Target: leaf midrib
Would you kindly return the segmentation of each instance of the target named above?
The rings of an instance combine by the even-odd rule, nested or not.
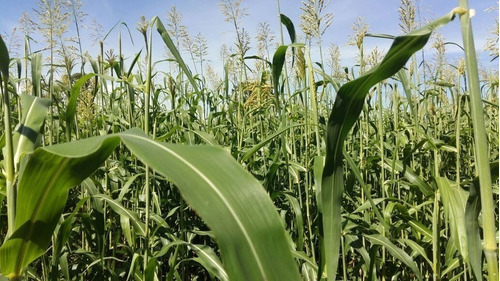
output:
[[[23,143],[24,143],[23,139],[28,139],[27,137],[22,134],[20,134],[19,142],[18,143],[15,153],[14,158],[16,162],[18,161],[20,157],[19,153]],[[25,123],[27,119],[28,121],[32,112],[34,112],[34,110],[33,109],[36,104],[36,102],[37,98],[35,98],[30,106],[30,107],[27,112],[25,119]],[[16,166],[15,169],[17,169]]]
[[[261,274],[263,278],[262,280],[267,280],[266,276],[265,271],[255,248],[254,244],[248,234],[246,229],[232,207],[224,196],[217,188],[215,184],[193,165],[178,154],[164,146],[148,138],[140,136],[128,134],[124,134],[130,137],[137,138],[150,143],[164,150],[172,155],[194,171],[198,174],[219,197],[226,206],[233,217],[237,223],[241,230],[250,247],[251,251],[258,266]]]

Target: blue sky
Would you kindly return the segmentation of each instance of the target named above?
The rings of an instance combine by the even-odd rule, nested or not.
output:
[[[223,43],[230,45],[234,42],[234,27],[225,21],[219,9],[217,0],[90,0],[82,0],[84,12],[88,14],[87,19],[88,25],[94,17],[108,32],[119,21],[125,22],[132,29],[135,45],[124,44],[124,52],[131,57],[143,47],[141,36],[135,29],[135,25],[143,14],[148,20],[157,15],[165,22],[166,13],[174,4],[183,16],[182,24],[186,25],[193,36],[200,32],[205,36],[208,42],[209,57],[214,64],[218,63],[219,49]],[[360,16],[370,25],[370,32],[399,35],[398,16],[399,0],[332,0],[326,11],[333,14],[333,22],[323,38],[324,51],[332,41],[339,45],[343,64],[352,66],[356,48],[347,45],[352,24]],[[249,31],[253,44],[259,22],[268,22],[276,35],[280,32],[276,0],[244,0],[242,6],[248,9],[249,15],[242,20],[242,27]],[[476,10],[473,25],[477,49],[483,49],[489,31],[493,28],[494,18],[498,16],[498,11],[486,12],[487,8],[498,5],[497,0],[474,0],[468,5]],[[0,33],[10,33],[17,23],[23,10],[34,16],[33,10],[39,0],[2,0],[2,10],[0,14]],[[432,20],[445,14],[457,5],[459,1],[445,0],[418,0],[419,16],[420,21]],[[299,29],[302,2],[298,0],[281,0],[281,12],[289,17]],[[461,44],[460,22],[457,20],[439,29],[445,40]],[[376,46],[385,51],[389,48],[390,40],[369,38],[365,42],[367,51]],[[114,30],[105,42],[105,49],[116,49],[117,36]],[[84,49],[96,54],[97,46],[92,47],[88,39],[83,39]],[[448,46],[448,53],[451,59],[459,53],[458,47]],[[489,64],[488,54],[484,52],[480,56],[483,64]],[[158,35],[155,34],[156,51],[162,43]],[[88,31],[84,30],[81,37],[88,38]],[[498,60],[491,63],[493,67],[498,68]],[[248,54],[255,54],[257,50],[253,49]]]

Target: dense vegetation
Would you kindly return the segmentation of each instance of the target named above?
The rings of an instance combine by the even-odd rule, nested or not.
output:
[[[326,11],[327,2],[310,0],[304,3],[300,27],[305,37],[302,42],[292,20],[281,14],[281,44],[273,46],[274,34],[267,24],[260,25],[256,56],[249,54],[251,39],[239,20],[247,14],[240,0],[223,0],[218,4],[227,21],[235,27],[235,49],[225,47],[220,51],[224,72],[219,74],[208,64],[206,41],[201,34],[191,38],[174,6],[165,19],[141,20],[133,31],[125,23],[118,24],[118,51],[105,50],[102,40],[109,35],[95,35],[100,47],[96,58],[82,51],[80,33],[84,16],[80,1],[40,0],[34,21],[24,13],[19,25],[25,37],[22,55],[4,36],[0,43],[0,67],[2,78],[2,155],[0,272],[9,280],[459,280],[498,280],[498,169],[499,147],[498,69],[478,70],[466,1],[460,1],[460,7],[425,26],[415,21],[415,4],[410,0],[402,0],[399,12],[403,37],[381,36],[394,42],[387,54],[363,48],[363,40],[368,34],[368,25],[361,20],[355,23],[351,43],[358,48],[357,64],[349,68],[340,67],[339,47],[331,45],[323,57],[321,39],[333,19]],[[464,55],[456,62],[447,62],[445,40],[435,29],[456,17],[461,21]],[[122,42],[130,32],[141,32],[144,40],[144,49],[136,54],[122,54]],[[154,61],[152,36],[162,37],[168,63]],[[35,28],[41,34],[47,47],[41,52],[32,52],[30,46]],[[493,60],[498,60],[498,20],[495,34],[487,41]],[[435,56],[424,61],[418,54],[427,43]],[[311,47],[319,47],[320,62],[311,61]],[[68,25],[74,25],[76,34],[69,34]]]

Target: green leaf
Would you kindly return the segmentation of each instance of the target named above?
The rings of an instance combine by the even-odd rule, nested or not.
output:
[[[48,111],[49,104],[49,100],[47,99],[35,97],[27,94],[21,94],[22,115],[22,119],[13,135],[14,153],[14,163],[16,170],[23,156],[24,155],[32,153],[35,149],[40,130],[43,124]]]
[[[360,77],[343,85],[337,93],[336,99],[327,124],[326,153],[326,159],[322,177],[321,201],[323,225],[323,233],[325,241],[326,265],[329,280],[334,280],[337,272],[341,231],[341,213],[342,197],[344,189],[343,168],[343,150],[345,138],[358,118],[364,105],[364,101],[369,89],[381,81],[394,75],[402,68],[413,54],[425,46],[433,29],[452,20],[454,16],[453,11],[443,17],[425,26],[406,35],[396,37],[391,47],[381,63]]]
[[[283,14],[280,14],[281,23],[287,28],[288,33],[290,37],[291,43],[295,43],[296,37],[295,27],[294,27],[293,23],[288,17]]]
[[[229,280],[227,275],[218,257],[214,251],[209,246],[203,245],[189,244],[188,242],[188,246],[195,252],[198,257],[196,261],[200,263],[208,272],[215,276],[220,280],[225,281]]]
[[[431,261],[430,261],[425,252],[424,248],[414,241],[409,239],[400,239],[401,242],[407,245],[416,253],[424,258],[432,268],[433,265]]]
[[[135,253],[134,253],[131,260],[130,265],[130,267],[127,276],[126,281],[130,280],[131,276],[133,276],[133,275],[135,271],[137,262],[139,259],[139,254]],[[136,280],[138,279],[133,279]]]
[[[295,227],[297,230],[297,237],[296,248],[298,249],[302,249],[303,247],[304,227],[303,216],[301,208],[298,199],[293,196],[286,193],[284,193],[284,194],[290,205],[295,218],[295,222],[296,226]]]
[[[85,197],[80,200],[76,205],[71,215],[66,218],[61,224],[58,230],[56,242],[53,246],[53,250],[54,249],[52,254],[54,255],[53,260],[57,261],[57,260],[61,254],[61,250],[66,243],[70,237],[71,232],[73,228],[73,222],[74,224],[76,214],[78,213],[83,205],[91,197]]]
[[[145,228],[146,228],[145,224],[141,222],[139,217],[138,214],[132,211],[127,209],[119,202],[113,199],[106,195],[100,194],[96,194],[98,195],[94,195],[94,198],[98,198],[103,200],[107,202],[107,203],[115,212],[121,216],[128,218],[132,224],[137,234],[144,236],[145,236]]]
[[[292,257],[286,234],[273,204],[269,197],[258,181],[242,168],[227,151],[221,148],[212,146],[194,146],[172,145],[155,142],[139,130],[131,130],[120,135],[125,145],[140,159],[161,174],[172,180],[178,188],[184,198],[213,231],[220,248],[225,268],[230,280],[300,280],[298,270]]]
[[[6,45],[4,41],[2,36],[0,36],[0,68],[1,74],[3,77],[3,79],[8,79],[9,75],[9,68],[10,60],[8,50]]]
[[[298,269],[292,257],[289,241],[273,203],[259,182],[240,166],[232,156],[222,148],[211,146],[192,146],[163,144],[152,140],[139,129],[134,129],[123,133],[86,139],[37,149],[29,160],[20,181],[17,205],[17,215],[13,234],[0,248],[0,268],[3,274],[13,278],[18,277],[25,266],[45,252],[49,244],[50,239],[65,204],[69,188],[79,183],[96,170],[118,145],[120,138],[132,153],[159,173],[171,179],[178,188],[185,199],[211,229],[219,246],[229,280],[300,280]],[[136,217],[118,203],[102,195],[93,195],[107,201],[114,210],[131,218]]]
[[[315,197],[317,202],[318,210],[318,211],[322,213],[322,209],[321,202],[320,197],[321,199],[322,176],[322,172],[325,162],[325,157],[323,156],[315,156],[313,162],[313,173],[315,185]]]
[[[242,59],[246,60],[251,59],[259,60],[266,63],[269,67],[272,67],[272,63],[265,59],[261,57],[255,55],[253,56],[246,56]]]
[[[130,76],[135,65],[140,57],[142,50],[137,53],[132,61],[132,62],[127,73],[127,77],[129,77]]]
[[[366,272],[368,272],[370,264],[371,264],[371,259],[370,255],[367,250],[364,246],[361,237],[354,235],[347,234],[343,237],[345,237],[345,246],[347,247],[351,247],[359,253],[364,263],[363,268]]]
[[[32,88],[32,94],[37,97],[41,97],[41,85],[42,67],[43,65],[42,54],[43,53],[40,52],[30,55],[31,59],[31,66]]]
[[[353,213],[362,212],[372,207],[372,202],[368,201],[365,201],[362,205],[357,208]],[[375,198],[374,200],[373,198],[373,203],[375,206],[381,202],[387,199],[385,198]]]
[[[405,93],[407,102],[410,109],[411,115],[414,119],[418,118],[417,112],[413,103],[411,88],[411,86],[409,74],[407,70],[403,69],[402,69],[397,73],[398,77],[400,80],[403,87],[403,89]]]
[[[156,280],[159,278],[156,278],[155,274],[155,270],[157,266],[157,260],[153,258],[150,258],[148,262],[146,268],[145,280]]]
[[[384,168],[391,171],[394,170],[403,173],[405,178],[409,181],[412,186],[416,186],[425,196],[429,196],[434,194],[434,189],[428,184],[416,173],[412,169],[406,165],[404,165],[402,161],[385,158]]]
[[[456,258],[453,259],[446,263],[445,268],[441,273],[441,278],[442,278],[460,265],[460,259]],[[478,280],[482,280],[482,277],[481,279]]]
[[[193,87],[195,91],[195,92],[199,92],[198,86],[189,69],[185,63],[176,47],[164,26],[161,21],[158,17],[154,17],[152,21],[156,21],[156,28],[163,40],[169,50],[174,57],[181,68],[187,77],[189,81]]]
[[[80,95],[82,86],[90,79],[96,76],[96,74],[92,73],[85,75],[77,80],[73,86],[71,90],[70,98],[69,99],[66,110],[66,122],[68,127],[71,128],[76,112],[77,102]]]
[[[419,280],[422,280],[422,276],[415,262],[407,253],[395,245],[387,238],[379,234],[372,235],[364,235],[373,244],[380,245],[386,248],[393,257],[399,260],[408,266],[415,274]]]
[[[428,228],[418,221],[414,220],[410,220],[408,223],[413,229],[425,237],[424,241],[431,241],[432,239],[432,232]]]
[[[283,67],[286,57],[286,53],[288,46],[289,45],[282,45],[278,47],[273,56],[272,65],[272,76],[274,88],[274,92],[276,100],[276,105],[279,109],[279,92],[280,94],[279,87],[280,83],[279,82],[279,78],[280,78]]]
[[[465,213],[465,221],[466,225],[467,239],[469,258],[469,262],[473,273],[477,280],[482,280],[482,259],[483,249],[481,244],[482,242],[479,232],[480,228],[478,218],[481,208],[480,197],[479,180],[472,182],[469,192],[469,197],[466,204]],[[498,166],[497,169],[498,172]]]
[[[293,124],[277,130],[277,131],[270,135],[265,139],[253,147],[245,153],[241,160],[241,162],[243,162],[247,160],[255,153],[270,141],[284,132],[294,127],[302,126],[305,124]]]
[[[88,139],[76,142],[41,148],[36,149],[30,158],[19,181],[15,220],[13,233],[0,248],[0,267],[2,274],[12,278],[20,276],[22,269],[45,252],[48,246],[53,232],[65,205],[69,189],[78,184],[96,170],[112,152],[119,142],[119,138],[113,136]]]
[[[455,184],[452,185],[448,179],[443,177],[437,177],[436,182],[442,196],[442,200],[445,210],[445,215],[451,230],[451,234],[456,245],[455,245],[466,262],[468,261],[468,243],[465,216],[466,200],[467,202],[468,193]]]
[[[206,132],[197,130],[189,130],[191,131],[200,137],[205,143],[210,145],[217,146],[219,145],[217,141],[216,141],[214,136]]]
[[[285,26],[287,30],[292,44],[296,42],[296,33],[295,28],[293,23],[288,17],[283,14],[280,14],[280,19],[282,24],[285,25]],[[292,49],[292,66],[294,65],[295,55],[295,49]]]
[[[134,242],[132,238],[132,235],[130,227],[130,220],[128,217],[124,216],[120,216],[120,225],[123,232],[124,237],[125,235],[125,240],[127,241],[128,245],[133,246],[134,244]]]

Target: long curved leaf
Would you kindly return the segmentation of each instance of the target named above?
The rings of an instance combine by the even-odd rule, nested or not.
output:
[[[465,217],[467,240],[467,244],[469,256],[469,263],[476,280],[481,280],[482,272],[482,251],[481,238],[479,232],[480,228],[478,218],[481,209],[480,198],[480,190],[478,184],[478,179],[471,184],[469,192],[469,197],[466,204],[465,213]]]
[[[272,63],[272,76],[274,88],[274,92],[276,100],[276,105],[279,109],[279,81],[285,60],[286,56],[286,52],[288,48],[288,45],[282,45],[278,47],[273,56]]]
[[[292,44],[296,42],[296,33],[294,25],[292,21],[286,15],[282,14],[280,14],[280,19],[282,24],[286,27]],[[295,49],[292,49],[292,66],[294,65],[295,57]]]
[[[131,130],[120,135],[124,144],[140,159],[158,172],[166,176],[174,182],[185,199],[213,231],[220,248],[225,268],[230,280],[300,280],[299,273],[291,254],[291,249],[287,242],[286,235],[274,206],[269,197],[258,181],[247,172],[222,148],[211,146],[194,146],[172,145],[156,142],[150,139],[140,130]]]
[[[66,122],[70,125],[72,124],[74,116],[75,117],[78,98],[80,95],[82,86],[90,79],[96,76],[96,74],[92,73],[83,76],[78,79],[72,87],[70,97],[67,105],[66,114]]]
[[[241,160],[241,162],[248,160],[251,156],[264,146],[270,141],[284,132],[294,127],[296,127],[304,125],[305,124],[293,124],[282,128],[277,130],[277,131],[270,135],[259,143],[254,146],[246,152],[243,156]]]
[[[326,160],[322,178],[321,201],[323,216],[323,232],[325,244],[326,264],[328,275],[328,280],[334,280],[337,272],[341,230],[341,201],[344,188],[343,169],[343,152],[344,140],[361,113],[365,98],[370,88],[379,82],[396,74],[406,63],[413,54],[425,46],[433,30],[439,26],[447,23],[453,19],[456,12],[452,11],[443,17],[425,26],[406,35],[396,37],[391,47],[381,63],[359,78],[345,84],[339,89],[327,126],[326,151]]]
[[[139,129],[133,129],[123,133],[93,138],[37,149],[32,155],[20,180],[16,220],[14,233],[0,248],[0,267],[2,274],[12,277],[20,276],[22,269],[32,261],[45,252],[49,244],[50,239],[65,204],[69,188],[79,183],[95,171],[117,146],[120,140],[140,159],[161,174],[171,179],[176,185],[185,199],[214,232],[224,261],[224,267],[230,280],[300,280],[298,269],[293,259],[287,237],[277,212],[271,200],[258,181],[239,165],[233,157],[222,148],[211,146],[197,146],[169,145],[152,140]]]
[[[448,179],[444,177],[436,177],[436,183],[442,195],[442,200],[445,211],[445,216],[450,227],[452,239],[456,245],[455,245],[466,262],[469,260],[465,214],[466,204],[468,193],[460,188],[458,185],[452,185]]]
[[[191,249],[199,256],[196,261],[203,265],[210,273],[218,277],[220,280],[225,281],[229,280],[227,275],[219,259],[213,249],[208,246],[204,245],[188,244]]]
[[[287,29],[288,33],[290,37],[291,43],[295,43],[296,39],[296,35],[295,28],[293,23],[286,15],[282,14],[280,14],[280,18],[281,22]]]
[[[427,255],[423,247],[421,246],[416,242],[412,240],[408,239],[400,239],[400,243],[403,243],[409,246],[413,251],[415,253],[423,257],[432,268],[432,263],[427,256]],[[414,256],[413,253],[412,256]]]
[[[108,205],[118,214],[129,219],[137,233],[143,236],[145,236],[146,228],[145,224],[140,221],[138,214],[126,208],[119,202],[106,195],[100,194],[98,194],[93,197],[101,199],[107,202]]]
[[[97,169],[111,153],[119,143],[119,138],[115,136],[95,138],[43,148],[38,148],[30,158],[19,180],[16,214],[13,233],[0,248],[0,267],[2,274],[11,278],[19,276],[23,268],[45,252],[49,244],[53,232],[65,205],[69,189],[82,181]]]
[[[156,28],[158,32],[161,36],[163,40],[167,47],[174,57],[181,68],[184,72],[195,91],[195,92],[199,92],[198,87],[195,80],[192,75],[187,65],[186,65],[179,52],[168,33],[161,21],[158,17],[154,17],[156,18],[153,18],[152,22],[156,21]]]
[[[422,280],[422,276],[415,262],[407,253],[395,245],[387,238],[379,234],[372,235],[364,235],[372,243],[378,245],[384,246],[391,254],[394,257],[401,261],[409,267],[415,273],[419,280]]]
[[[429,196],[435,193],[434,192],[433,188],[428,184],[414,171],[410,167],[406,166],[403,162],[399,160],[385,158],[383,165],[388,171],[393,169],[399,172],[403,172],[405,177],[412,185],[417,187],[425,196]]]

